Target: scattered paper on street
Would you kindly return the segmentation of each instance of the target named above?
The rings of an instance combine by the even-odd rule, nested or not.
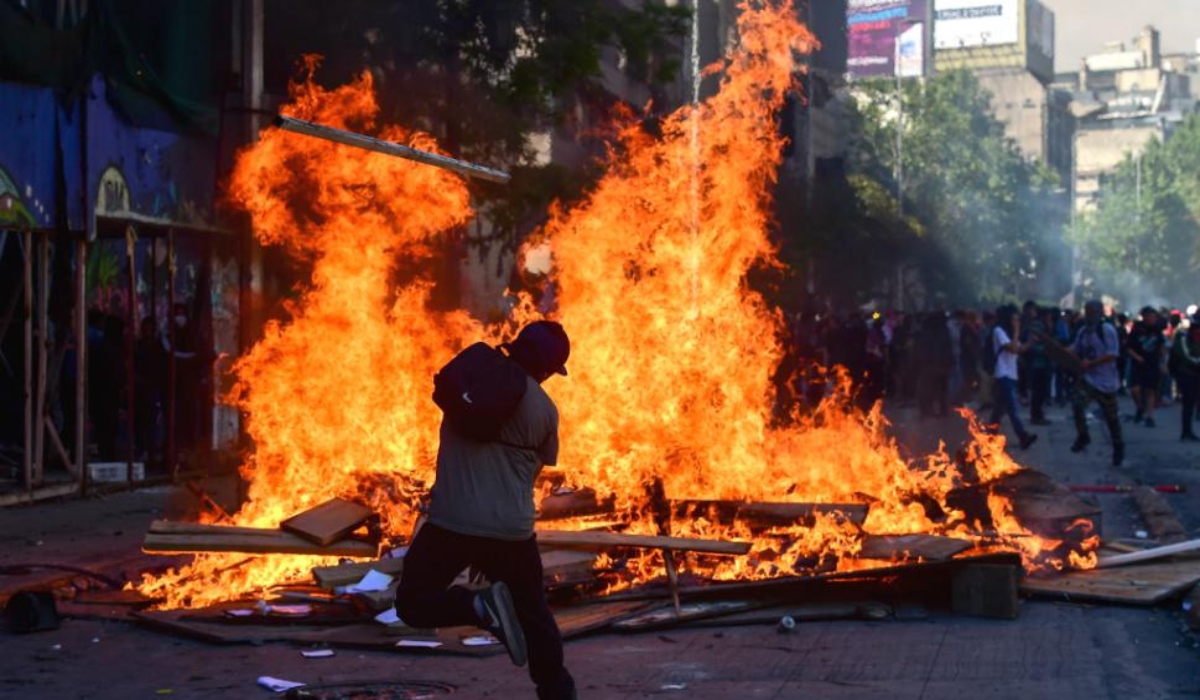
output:
[[[286,680],[268,676],[262,676],[257,679],[257,683],[261,686],[278,693],[284,692],[291,689],[301,687],[305,685],[305,683]]]

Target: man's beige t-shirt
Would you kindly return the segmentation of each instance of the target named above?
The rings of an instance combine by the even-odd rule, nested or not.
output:
[[[536,512],[533,497],[534,482],[543,465],[556,465],[558,450],[558,413],[555,405],[539,384],[531,378],[527,378],[527,389],[515,413],[503,427],[499,437],[503,442],[481,442],[459,435],[444,419],[441,425],[435,484],[432,489],[428,520],[437,526],[463,534],[507,540],[525,540],[533,535]]]

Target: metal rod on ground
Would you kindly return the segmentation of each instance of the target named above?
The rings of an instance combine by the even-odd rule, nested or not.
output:
[[[1124,485],[1071,485],[1067,488],[1074,492],[1109,493],[1127,493],[1133,491],[1138,486]],[[1186,492],[1186,486],[1178,484],[1164,484],[1144,487],[1160,493],[1182,493]]]
[[[167,281],[168,315],[167,322],[168,356],[168,368],[166,402],[166,458],[170,467],[173,481],[179,478],[179,466],[176,454],[177,445],[176,436],[176,383],[177,367],[175,353],[176,342],[175,325],[173,321],[175,297],[175,279],[176,271],[174,237],[174,230],[168,230],[167,239]]]
[[[125,335],[126,367],[126,404],[127,412],[126,429],[127,451],[127,482],[132,483],[134,479],[136,405],[135,396],[135,343],[137,323],[136,250],[137,232],[131,224],[126,229],[126,245],[128,272],[127,324]]]
[[[76,244],[76,274],[75,329],[74,333],[76,370],[74,433],[75,464],[78,470],[77,479],[81,490],[86,488],[87,472],[86,456],[87,434],[86,415],[87,395],[86,391],[87,373],[86,284],[87,238],[86,232],[82,232]]]
[[[32,386],[33,370],[33,324],[33,236],[32,232],[26,232],[21,235],[24,246],[23,270],[24,280],[24,420],[23,471],[24,486],[31,495],[33,491],[32,474],[33,442],[33,390]]]
[[[274,125],[285,130],[368,150],[406,159],[449,170],[464,176],[503,184],[507,184],[512,177],[508,173],[446,156],[416,149],[400,144],[357,133],[330,127],[282,115],[275,118]]]
[[[35,431],[33,480],[36,485],[42,485],[45,472],[45,433],[43,425],[43,419],[47,412],[47,388],[48,356],[50,348],[48,313],[49,308],[48,301],[50,289],[49,274],[50,238],[49,232],[42,232],[38,240],[39,262],[37,299],[38,305],[37,315],[38,337],[36,413],[33,422]]]

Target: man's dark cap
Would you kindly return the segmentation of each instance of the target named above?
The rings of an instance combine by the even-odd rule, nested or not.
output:
[[[1147,305],[1141,309],[1140,313],[1143,317],[1147,315],[1152,313],[1154,314],[1158,314],[1158,310],[1152,306]]]
[[[567,375],[565,364],[570,354],[570,341],[561,324],[553,321],[536,321],[524,327],[509,347],[511,355],[525,367],[538,371]]]

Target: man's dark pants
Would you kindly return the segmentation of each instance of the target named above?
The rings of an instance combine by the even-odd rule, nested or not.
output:
[[[1176,375],[1176,382],[1180,392],[1182,401],[1182,435],[1188,435],[1193,434],[1192,423],[1197,402],[1200,397],[1200,376],[1179,371]]]
[[[1115,450],[1124,445],[1123,441],[1120,423],[1118,419],[1118,409],[1117,396],[1115,392],[1103,392],[1091,385],[1087,380],[1080,378],[1076,382],[1073,398],[1073,413],[1078,437],[1090,439],[1089,431],[1086,420],[1086,407],[1093,401],[1097,402],[1101,408]]]
[[[1052,378],[1052,368],[1048,367],[1031,367],[1030,371],[1031,419],[1035,421],[1045,421],[1044,407],[1050,397]]]
[[[458,574],[469,566],[477,568],[491,582],[504,582],[510,589],[527,645],[530,676],[537,687],[538,697],[546,700],[571,697],[574,687],[573,679],[564,667],[561,635],[546,600],[540,554],[534,537],[521,541],[510,541],[459,534],[427,522],[419,531],[405,557],[403,573],[396,600],[397,613],[409,625],[420,627],[479,625],[480,621],[474,609],[474,592],[462,587],[449,587]]]

